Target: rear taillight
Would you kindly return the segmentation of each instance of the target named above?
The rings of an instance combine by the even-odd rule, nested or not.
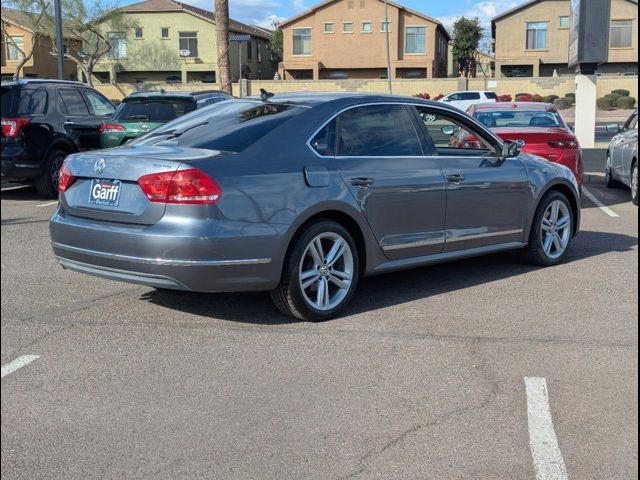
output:
[[[2,118],[1,120],[2,134],[6,137],[12,138],[17,137],[20,133],[23,127],[27,125],[31,120],[27,118]]]
[[[146,175],[138,179],[138,183],[150,202],[180,204],[215,204],[220,199],[222,192],[220,186],[203,172],[197,169],[183,170]]]
[[[61,168],[59,173],[58,184],[58,192],[63,193],[67,191],[74,182],[76,178],[72,175],[69,169],[65,163]]]
[[[121,125],[117,124],[104,123],[100,125],[99,129],[100,133],[114,132],[125,131],[125,127]]]
[[[554,148],[567,149],[573,149],[578,148],[579,145],[577,139],[571,137],[566,139],[549,141],[548,144]]]

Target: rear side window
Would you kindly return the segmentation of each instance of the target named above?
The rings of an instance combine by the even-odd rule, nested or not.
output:
[[[460,100],[479,100],[480,98],[480,93],[476,92],[462,92],[458,94]]]
[[[486,98],[491,99],[497,99],[497,94],[496,96],[495,92],[485,92],[485,94]]]
[[[95,115],[100,116],[107,116],[113,114],[114,110],[115,110],[112,104],[106,99],[100,95],[92,91],[85,91],[86,96],[90,104]]]
[[[3,115],[20,115],[43,114],[46,112],[47,98],[47,92],[43,89],[32,89],[2,88],[2,97],[1,110]]]
[[[287,104],[265,103],[251,100],[226,102],[211,106],[205,107],[166,124],[133,142],[133,144],[148,144],[196,148],[236,152],[241,152],[281,125],[303,112],[306,108]],[[283,143],[288,140],[283,137]]]
[[[404,105],[373,105],[354,108],[346,111],[338,117],[338,156],[363,156],[367,157],[384,156],[423,156],[422,147],[410,114]]]
[[[119,107],[114,119],[121,122],[157,122],[166,123],[194,110],[196,106],[195,102],[187,100],[157,100],[153,99],[149,100],[143,99],[138,100],[132,100],[123,102]]]
[[[313,149],[321,156],[333,156],[335,153],[335,146],[336,122],[334,119],[321,129],[312,140],[310,144]]]
[[[67,89],[59,90],[60,104],[61,112],[71,115],[90,115],[89,111],[81,93],[77,90]]]

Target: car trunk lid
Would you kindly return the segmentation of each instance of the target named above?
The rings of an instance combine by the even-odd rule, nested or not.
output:
[[[567,140],[574,137],[571,133],[562,128],[552,127],[541,127],[535,128],[532,127],[528,128],[495,128],[491,130],[504,140],[519,141],[525,142],[522,147],[522,151],[545,158],[551,161],[560,161],[566,149],[555,146],[555,142]]]
[[[188,148],[143,146],[132,146],[72,155],[67,158],[65,165],[75,179],[67,191],[59,197],[65,214],[102,221],[146,225],[154,224],[163,217],[167,204],[150,202],[137,182],[139,178],[149,174],[169,172],[187,168],[189,162],[201,160],[218,156],[220,152],[209,150]],[[104,202],[100,199],[96,200],[96,194],[102,189],[109,190],[110,186],[119,190],[116,196],[105,195]]]

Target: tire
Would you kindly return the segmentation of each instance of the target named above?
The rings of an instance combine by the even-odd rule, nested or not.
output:
[[[606,163],[605,176],[605,183],[606,187],[611,189],[619,187],[620,185],[613,177],[610,153],[607,153]]]
[[[638,206],[638,164],[635,160],[631,168],[631,200],[634,205]]]
[[[572,243],[575,219],[571,205],[566,196],[559,192],[553,191],[545,195],[539,205],[533,220],[528,245],[523,252],[525,261],[530,264],[545,267],[557,265],[563,261]],[[553,205],[558,205],[558,215],[555,222],[553,218]]]
[[[274,304],[283,314],[296,319],[315,322],[324,321],[334,317],[348,305],[355,292],[359,278],[359,254],[355,241],[347,229],[338,223],[328,220],[318,220],[308,226],[294,239],[285,259],[280,285],[270,294]],[[340,254],[331,259],[333,248]],[[321,294],[328,291],[328,295]]]
[[[42,175],[35,178],[34,185],[38,193],[43,196],[49,198],[58,198],[57,181],[62,163],[67,155],[66,151],[59,149],[53,149],[46,155],[45,165],[45,169]]]

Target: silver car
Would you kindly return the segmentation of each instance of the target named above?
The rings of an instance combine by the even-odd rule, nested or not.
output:
[[[515,142],[503,142],[479,122],[446,104],[393,96],[330,94],[294,94],[229,101],[203,108],[171,122],[120,148],[69,155],[60,171],[60,206],[49,223],[54,254],[64,268],[92,275],[159,288],[209,292],[270,291],[277,307],[288,316],[315,321],[332,318],[349,303],[361,277],[509,250],[521,250],[526,261],[545,267],[561,263],[580,227],[580,199],[576,179],[568,168],[518,151]],[[450,147],[450,135],[463,128],[478,140],[474,149]]]
[[[621,183],[631,188],[631,199],[634,204],[638,206],[638,132],[637,128],[638,116],[638,112],[636,109],[623,126],[613,124],[606,127],[610,133],[616,133],[609,145],[607,152],[605,176],[606,185],[610,188],[615,188]]]

